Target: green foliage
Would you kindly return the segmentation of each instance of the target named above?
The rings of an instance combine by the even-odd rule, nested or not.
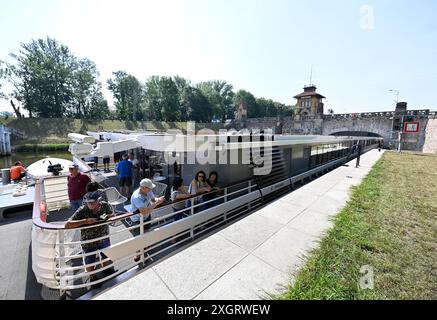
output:
[[[8,63],[9,76],[8,78],[14,89],[12,97],[19,101],[28,112],[30,117],[36,116],[50,118],[72,116],[83,118],[88,117],[90,113],[100,115],[91,109],[103,106],[103,98],[100,85],[97,81],[98,74],[95,64],[87,59],[78,59],[73,55],[68,47],[51,38],[34,40],[27,44],[22,43],[19,52],[10,55],[15,63]]]
[[[241,104],[246,110],[247,108],[248,115],[247,113],[248,118],[253,118],[262,117],[263,115],[258,108],[258,106],[256,102],[256,99],[253,94],[245,90],[240,90],[235,94],[234,99],[234,105],[238,108]]]
[[[276,117],[278,107],[281,107],[285,115],[290,109],[271,100],[261,98],[257,99],[250,92],[243,90],[234,93],[232,85],[223,80],[213,80],[193,85],[190,80],[180,77],[151,76],[144,84],[133,76],[123,71],[116,71],[111,78],[107,80],[107,88],[113,93],[115,110],[111,110],[102,93],[102,84],[98,81],[99,73],[95,64],[87,58],[79,59],[64,45],[51,38],[33,40],[29,43],[22,43],[18,52],[11,54],[12,62],[6,63],[0,60],[0,98],[12,98],[11,104],[18,118],[22,116],[21,108],[27,110],[30,118],[68,118],[94,120],[117,119],[125,121],[161,121],[172,122],[193,120],[202,122],[223,121],[234,118],[236,109],[242,104],[247,108],[249,117]],[[13,91],[7,96],[2,90],[2,80],[6,80],[12,85]]]
[[[295,112],[295,106],[287,105],[286,104],[283,108],[283,116],[285,117],[287,117],[285,116],[290,117],[294,116]]]
[[[210,101],[206,98],[198,88],[191,86],[190,81],[181,77],[177,76],[173,79],[169,77],[153,76],[146,81],[146,94],[145,98],[148,118],[158,121],[189,121],[187,120],[206,122],[210,122],[212,118],[212,113]]]
[[[69,147],[69,144],[23,144],[25,145],[20,145],[14,148],[16,153],[17,152],[37,152],[56,151],[68,151]]]
[[[179,92],[178,87],[171,77],[152,76],[147,80],[145,85],[146,91],[145,102],[149,119],[157,121],[178,121],[181,116]],[[183,81],[179,78],[179,85],[184,86]]]
[[[233,102],[234,93],[233,90],[233,86],[225,81],[214,80],[214,81],[203,82],[198,84],[197,87],[206,98],[209,102],[209,103],[213,116],[223,121],[234,118],[235,108]]]
[[[2,99],[6,98],[6,94],[2,91],[2,83],[6,76],[6,70],[4,62],[1,59],[0,62],[0,99]]]
[[[71,112],[73,112],[72,117],[79,118],[102,120],[107,118],[109,113],[109,109],[107,101],[104,98],[102,92],[102,87],[101,83],[97,81],[99,74],[95,64],[88,59],[83,59],[78,61],[78,67],[74,75],[73,81],[74,81]]]
[[[275,103],[273,100],[269,99],[261,98],[256,99],[256,100],[258,116],[261,117],[275,117],[277,116],[279,104]]]
[[[123,71],[118,71],[113,73],[114,77],[107,81],[108,88],[113,94],[115,100],[116,114],[118,119],[135,121],[144,119],[143,101],[144,99],[144,90],[143,86],[138,79],[131,75],[130,75]]]

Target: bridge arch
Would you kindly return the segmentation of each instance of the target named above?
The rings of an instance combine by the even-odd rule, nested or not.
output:
[[[354,136],[371,137],[378,137],[383,138],[383,136],[377,133],[364,131],[338,131],[340,132],[336,132],[329,134],[332,136]]]
[[[384,140],[384,147],[389,147],[389,143],[391,140],[393,120],[388,117],[360,117],[352,119],[339,119],[335,118],[328,118],[323,120],[323,135],[346,135],[359,136],[382,137]]]

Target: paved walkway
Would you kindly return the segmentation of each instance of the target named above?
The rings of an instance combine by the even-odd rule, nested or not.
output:
[[[327,174],[268,205],[247,217],[175,255],[119,285],[99,295],[95,299],[259,299],[266,297],[266,293],[278,293],[282,285],[289,283],[295,273],[305,262],[304,256],[317,246],[319,240],[332,225],[331,218],[344,207],[349,198],[351,186],[358,185],[384,153],[372,150],[361,157],[361,168],[355,168],[355,160]]]

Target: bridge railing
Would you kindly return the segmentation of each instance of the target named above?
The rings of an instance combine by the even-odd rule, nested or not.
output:
[[[352,119],[369,118],[391,118],[398,114],[394,111],[384,111],[380,112],[375,112],[353,113],[338,114],[324,115],[322,119],[328,120],[333,119],[338,120],[342,120],[346,119],[348,120]],[[427,118],[432,117],[430,118],[435,118],[437,112],[432,112],[428,109],[421,110],[408,110],[403,114],[398,115],[413,116]]]

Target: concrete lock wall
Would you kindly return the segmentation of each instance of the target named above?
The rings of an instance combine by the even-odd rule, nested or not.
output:
[[[437,119],[429,119],[427,125],[425,132],[425,140],[423,148],[423,152],[426,153],[437,153]]]
[[[295,120],[290,117],[285,117],[283,121],[282,134],[300,134],[332,135],[336,134],[349,135],[355,134],[379,136],[384,139],[384,147],[390,149],[397,149],[398,145],[398,133],[392,131],[393,127],[393,114],[387,114],[371,115],[365,114],[362,116],[344,118],[336,116],[325,116],[322,118],[310,118],[303,120]],[[411,121],[415,121],[420,123],[420,129],[418,133],[409,133],[403,134],[402,143],[402,150],[407,150],[432,153],[437,153],[437,119],[425,116],[409,116]],[[269,128],[274,131],[277,126],[277,118],[252,118],[245,121],[245,127],[248,129],[264,129]]]

